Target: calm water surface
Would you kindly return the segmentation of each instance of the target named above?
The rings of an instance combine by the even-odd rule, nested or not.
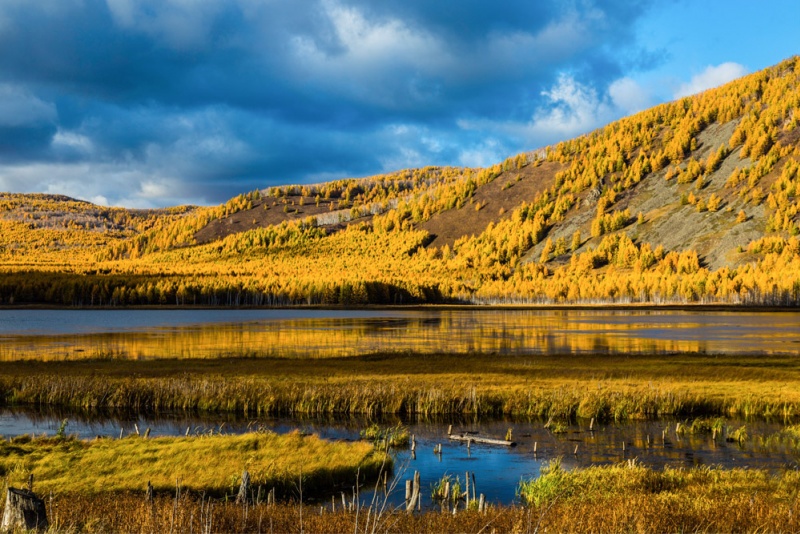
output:
[[[458,476],[463,483],[466,472],[474,473],[479,493],[484,493],[490,502],[508,504],[516,501],[515,491],[520,480],[537,476],[543,463],[560,456],[566,468],[617,463],[634,458],[654,468],[710,465],[762,468],[774,471],[797,468],[800,450],[785,441],[778,440],[766,446],[762,438],[779,432],[782,426],[776,423],[727,421],[731,428],[747,425],[749,438],[741,445],[706,435],[678,435],[675,431],[676,420],[648,421],[595,425],[591,432],[587,421],[572,424],[566,433],[554,434],[544,428],[544,422],[513,420],[474,421],[456,418],[436,421],[387,419],[379,423],[390,426],[402,422],[417,438],[417,448],[414,456],[407,448],[394,452],[398,492],[391,494],[392,502],[399,505],[404,497],[404,481],[419,470],[427,505],[432,506],[429,488],[444,475]],[[66,431],[87,439],[99,436],[114,438],[134,432],[134,423],[143,432],[150,427],[152,436],[169,436],[208,432],[241,433],[259,426],[281,433],[299,430],[331,439],[355,440],[370,421],[354,418],[244,420],[231,417],[204,417],[180,415],[147,417],[133,415],[112,417],[84,416],[68,412],[49,411],[45,413],[28,410],[0,411],[0,435],[7,437],[23,434],[54,435],[63,419],[68,419]],[[517,447],[500,447],[474,444],[468,449],[464,443],[447,440],[447,427],[452,424],[454,432],[464,431],[503,439],[508,428],[512,428]],[[440,456],[433,452],[437,443],[444,445]],[[370,491],[363,491],[363,499],[370,499]]]
[[[800,354],[800,314],[789,312],[747,312],[648,310],[563,310],[433,309],[349,310],[0,310],[0,360],[112,358],[128,359],[233,357],[237,356],[316,357],[353,356],[381,352],[435,352],[503,354],[565,354],[598,353],[651,354],[682,352],[720,354]]]

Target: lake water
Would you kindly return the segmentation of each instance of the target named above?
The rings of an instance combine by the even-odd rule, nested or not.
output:
[[[464,353],[518,355],[545,354],[659,354],[679,353],[800,355],[800,314],[789,312],[766,313],[689,310],[560,310],[417,308],[356,310],[0,310],[0,360],[139,359],[241,357],[336,357],[383,353]],[[514,503],[519,480],[536,476],[544,462],[562,456],[565,468],[613,463],[634,458],[651,467],[709,465],[778,469],[798,467],[798,449],[780,440],[764,445],[762,438],[780,431],[779,423],[729,421],[732,428],[746,423],[750,437],[742,445],[706,435],[678,435],[673,420],[646,421],[595,426],[591,432],[586,421],[572,424],[565,433],[553,434],[539,421],[449,419],[437,421],[387,420],[384,424],[404,423],[418,439],[416,455],[407,450],[395,451],[398,491],[390,497],[395,504],[403,500],[404,480],[419,470],[428,505],[431,486],[445,474],[463,479],[467,471],[474,473],[478,490],[494,503]],[[242,433],[253,427],[253,422],[224,416],[146,416],[139,414],[111,417],[85,416],[72,412],[40,412],[0,410],[0,435],[55,434],[61,421],[68,418],[67,432],[86,438],[124,434],[150,427],[153,436],[217,431]],[[354,419],[259,420],[257,424],[281,433],[296,429],[335,439],[355,439],[369,421]],[[451,423],[455,429],[500,438],[512,427],[517,447],[471,446],[447,439],[446,430]],[[439,442],[444,446],[441,456],[432,451]]]
[[[387,427],[402,423],[416,436],[417,446],[414,456],[407,448],[394,451],[397,491],[390,495],[391,502],[398,506],[404,499],[404,481],[419,470],[426,506],[432,506],[429,488],[444,475],[458,476],[463,483],[467,471],[474,473],[478,493],[484,493],[490,502],[508,504],[516,501],[516,489],[521,479],[538,476],[543,463],[560,456],[563,466],[569,468],[616,463],[635,458],[642,463],[655,468],[700,466],[749,467],[773,470],[798,467],[800,449],[784,440],[775,440],[765,445],[764,438],[780,431],[784,427],[777,423],[730,420],[725,425],[733,429],[746,424],[749,436],[743,444],[726,442],[721,436],[714,440],[710,434],[676,434],[676,420],[638,421],[615,424],[595,424],[591,431],[587,421],[572,423],[565,433],[555,434],[546,429],[541,421],[504,420],[482,421],[453,418],[438,420],[412,420],[386,419],[379,422]],[[189,416],[181,414],[146,417],[134,415],[118,416],[83,416],[65,411],[0,410],[0,435],[8,437],[24,434],[55,435],[63,418],[68,420],[66,431],[87,439],[99,436],[113,438],[134,433],[135,424],[143,434],[150,427],[152,437],[178,435],[213,432],[234,433],[247,432],[258,426],[280,433],[298,430],[331,439],[355,440],[371,421],[355,418],[245,420],[223,416]],[[501,439],[510,427],[517,446],[511,447],[473,444],[469,449],[463,442],[447,440],[447,429],[451,424],[454,432],[464,431]],[[434,454],[434,446],[442,443],[442,455]],[[369,500],[371,495],[367,488],[362,491],[363,499]]]
[[[414,308],[410,309],[342,310],[33,310],[0,309],[0,360],[115,358],[125,359],[247,357],[336,357],[383,353],[426,352],[509,354],[640,354],[697,353],[720,354],[800,354],[800,314],[792,312],[703,311],[683,310],[555,310]]]

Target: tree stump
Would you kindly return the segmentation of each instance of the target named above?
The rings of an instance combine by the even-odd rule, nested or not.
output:
[[[249,501],[248,495],[250,484],[250,476],[247,470],[245,469],[242,476],[242,480],[240,486],[236,501],[237,504],[243,504]]]
[[[29,530],[33,529],[42,530],[46,530],[48,527],[45,505],[44,501],[36,496],[33,492],[23,489],[12,488],[8,487],[7,497],[0,530],[4,532],[20,530]]]

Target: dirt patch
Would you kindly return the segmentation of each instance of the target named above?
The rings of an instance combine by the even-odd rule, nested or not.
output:
[[[214,220],[195,234],[195,238],[198,243],[206,243],[220,239],[232,234],[263,227],[280,224],[284,221],[302,220],[310,216],[322,216],[337,210],[338,200],[334,199],[326,200],[322,198],[317,206],[314,198],[288,195],[279,199],[267,197],[254,201],[251,209],[243,210],[222,218]],[[371,219],[371,217],[361,217],[341,224],[337,223],[329,228],[333,231],[346,225]]]
[[[552,162],[545,162],[538,166],[530,165],[518,170],[506,171],[491,182],[478,188],[469,203],[465,204],[462,208],[449,210],[435,214],[431,219],[422,223],[417,227],[430,233],[433,239],[428,246],[433,247],[453,246],[456,240],[465,236],[478,235],[484,231],[490,223],[496,223],[511,216],[512,212],[524,202],[532,202],[537,195],[552,184],[556,173],[563,169],[564,165]]]

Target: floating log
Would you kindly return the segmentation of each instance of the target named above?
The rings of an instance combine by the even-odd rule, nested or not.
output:
[[[491,445],[506,446],[517,446],[516,442],[493,438],[478,436],[467,435],[462,433],[463,434],[452,434],[447,437],[451,440],[479,443]]]
[[[7,491],[7,496],[2,521],[0,524],[0,531],[7,532],[26,531],[35,529],[41,531],[47,530],[48,526],[45,505],[44,501],[38,497],[31,491],[9,487]]]

